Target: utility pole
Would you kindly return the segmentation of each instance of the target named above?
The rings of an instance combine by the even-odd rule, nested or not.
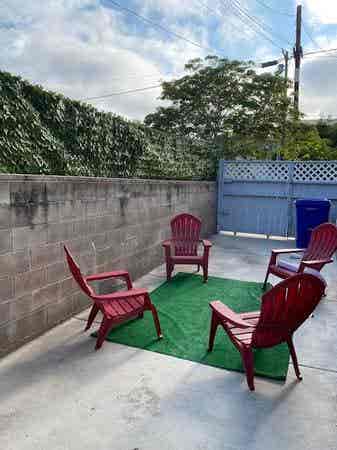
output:
[[[284,87],[284,91],[285,101],[287,101],[288,95],[287,96],[288,90],[288,68],[289,56],[289,52],[283,49],[282,48],[282,52],[284,59],[284,82],[285,86]],[[285,145],[286,131],[287,111],[285,108],[285,110],[283,120],[283,128],[282,133],[281,144],[282,148]],[[279,153],[278,152],[277,159],[280,159]]]
[[[300,74],[300,70],[301,58],[303,57],[303,53],[301,45],[301,37],[302,15],[302,6],[298,4],[297,8],[296,19],[296,43],[294,49],[293,48],[295,63],[294,89],[294,104],[295,112],[298,119],[299,107],[299,90]]]

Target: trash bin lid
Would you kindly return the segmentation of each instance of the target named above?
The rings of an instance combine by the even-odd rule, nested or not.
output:
[[[299,199],[295,201],[296,207],[301,206],[299,207],[308,206],[325,206],[330,205],[330,201],[326,198],[320,198],[322,199],[316,198],[307,198],[303,199]]]

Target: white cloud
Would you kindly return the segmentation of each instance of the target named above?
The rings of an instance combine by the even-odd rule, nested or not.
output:
[[[116,10],[102,7],[97,0],[78,1],[67,1],[23,2],[23,0],[12,0],[6,7],[2,6],[1,12],[2,22],[9,25],[0,30],[0,45],[5,51],[0,54],[1,68],[20,75],[49,89],[58,91],[73,98],[85,98],[144,87],[158,84],[159,79],[164,79],[168,75],[181,74],[185,63],[188,59],[203,55],[205,52],[178,39],[172,40],[165,35],[150,28],[141,36],[129,27],[124,15]],[[156,89],[143,92],[113,97],[92,103],[98,107],[133,118],[141,119],[161,103],[157,100],[161,89]],[[207,45],[207,35],[202,27],[188,28],[183,32],[173,23],[174,29],[189,38]],[[173,6],[183,11],[182,4],[174,0],[170,0]],[[162,7],[168,7],[167,2],[161,1]]]
[[[313,19],[320,22],[322,24],[337,24],[337,0],[303,0],[303,7],[308,9],[310,15],[313,16]]]

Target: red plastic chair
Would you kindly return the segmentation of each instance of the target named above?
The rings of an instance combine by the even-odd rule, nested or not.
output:
[[[254,367],[253,348],[265,348],[274,346],[286,341],[288,345],[297,378],[302,380],[293,341],[293,334],[310,315],[318,304],[324,292],[324,283],[318,278],[310,274],[299,274],[281,282],[262,296],[262,303],[260,311],[237,314],[218,300],[210,303],[212,311],[211,329],[209,339],[209,351],[212,351],[216,332],[218,325],[222,326],[234,344],[241,354],[249,388],[254,391]]]
[[[79,267],[73,258],[67,246],[64,246],[66,256],[70,271],[84,293],[93,300],[94,304],[89,315],[85,331],[90,328],[98,312],[101,311],[103,318],[98,333],[96,344],[96,351],[100,348],[113,325],[116,325],[134,317],[143,317],[143,312],[148,310],[152,312],[153,318],[159,340],[162,336],[158,315],[155,307],[152,303],[148,293],[146,289],[134,289],[128,272],[122,270],[91,275],[84,277],[81,272]],[[127,290],[108,294],[100,295],[96,294],[88,283],[98,281],[109,279],[110,278],[121,278],[125,280],[127,285]]]
[[[203,274],[204,282],[207,282],[208,278],[208,268],[209,252],[212,245],[210,241],[200,239],[201,221],[192,215],[184,213],[176,216],[171,221],[171,228],[172,236],[170,240],[165,240],[162,244],[165,250],[167,280],[170,280],[175,265],[180,264],[188,264],[197,265],[197,269],[203,268]],[[198,247],[201,242],[203,246],[203,254],[198,256]]]
[[[312,231],[310,241],[307,249],[300,248],[290,249],[274,249],[272,252],[265,279],[264,284],[264,288],[266,288],[268,278],[270,273],[279,277],[285,279],[299,273],[303,273],[305,270],[313,274],[315,270],[318,276],[320,271],[326,264],[333,262],[332,256],[337,249],[337,227],[333,224],[329,223],[325,223],[318,226]],[[304,252],[302,259],[298,265],[286,264],[278,261],[277,258],[279,254],[299,253],[300,252]]]

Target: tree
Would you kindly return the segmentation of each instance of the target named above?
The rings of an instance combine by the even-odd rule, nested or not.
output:
[[[264,74],[258,74],[253,70],[246,63],[208,56],[204,60],[196,59],[189,62],[185,67],[188,74],[177,80],[163,83],[161,99],[170,101],[171,105],[164,107],[159,107],[156,111],[145,118],[145,124],[154,128],[171,132],[194,139],[208,142],[210,150],[214,152],[215,159],[234,153],[244,156],[250,156],[259,149],[260,142],[273,142],[280,139],[283,128],[284,118],[287,114],[289,103],[285,96],[285,87],[284,80],[280,75]],[[247,147],[243,145],[228,145],[238,139],[242,142],[248,141],[254,144],[247,153]]]
[[[286,144],[281,150],[281,154],[285,160],[328,160],[337,159],[337,149],[330,147],[329,140],[321,137],[315,125],[308,125],[302,122],[294,122],[291,126]]]

